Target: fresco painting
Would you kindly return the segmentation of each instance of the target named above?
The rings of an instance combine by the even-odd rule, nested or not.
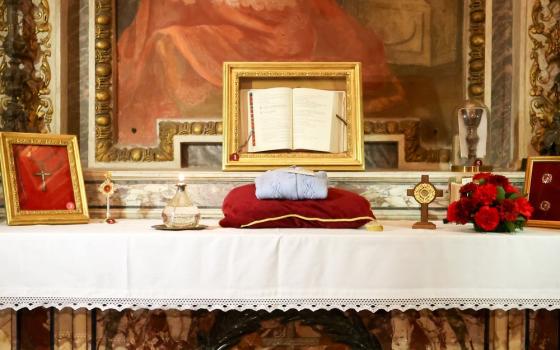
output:
[[[422,0],[400,0],[395,2],[383,0],[169,0],[119,0],[117,4],[118,47],[117,52],[117,83],[118,142],[122,144],[148,146],[157,144],[157,121],[162,120],[220,120],[222,108],[222,64],[226,61],[362,61],[365,119],[414,118],[424,119],[422,135],[435,144],[450,145],[451,117],[452,108],[462,100],[460,45],[456,39],[460,37],[460,1]],[[436,30],[435,24],[446,30],[447,35]],[[441,23],[429,22],[435,15]]]

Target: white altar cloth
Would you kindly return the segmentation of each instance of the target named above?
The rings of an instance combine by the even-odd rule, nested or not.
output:
[[[149,226],[160,222],[149,220],[122,220],[114,225],[96,223],[85,225],[10,227],[0,225],[0,308],[30,308],[42,306],[113,309],[136,308],[219,309],[328,309],[333,308],[357,310],[443,308],[457,307],[465,309],[560,308],[560,231],[531,228],[517,234],[476,234],[470,226],[440,225],[438,230],[412,230],[409,223],[384,221],[385,231],[304,229],[232,229],[216,228],[200,231],[156,231]]]

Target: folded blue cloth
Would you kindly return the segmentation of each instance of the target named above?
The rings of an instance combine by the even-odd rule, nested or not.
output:
[[[294,167],[294,168],[270,170],[255,178],[256,192],[257,199],[286,199],[291,200],[314,199],[326,199],[328,192],[328,181],[326,172],[320,171],[315,173]]]

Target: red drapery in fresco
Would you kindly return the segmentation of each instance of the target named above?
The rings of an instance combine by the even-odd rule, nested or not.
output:
[[[118,43],[118,139],[120,143],[146,145],[156,144],[156,119],[183,118],[195,119],[204,114],[204,106],[214,105],[214,117],[220,117],[222,73],[222,62],[228,61],[362,61],[366,111],[380,111],[393,102],[399,88],[386,63],[382,41],[371,31],[360,24],[333,0],[141,0],[135,19],[124,31]]]

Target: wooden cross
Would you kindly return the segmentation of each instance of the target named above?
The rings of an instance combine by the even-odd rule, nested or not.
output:
[[[41,186],[41,190],[42,192],[46,192],[46,180],[45,182],[46,176],[51,176],[51,173],[45,172],[43,168],[40,168],[40,172],[34,174],[34,176],[40,176],[42,181]]]
[[[429,205],[437,198],[443,196],[443,191],[436,189],[434,185],[429,181],[429,175],[421,175],[421,182],[416,185],[413,189],[407,189],[407,195],[413,197],[421,206],[421,220],[415,223],[412,227],[414,229],[435,229],[436,225],[428,220],[428,213]]]

